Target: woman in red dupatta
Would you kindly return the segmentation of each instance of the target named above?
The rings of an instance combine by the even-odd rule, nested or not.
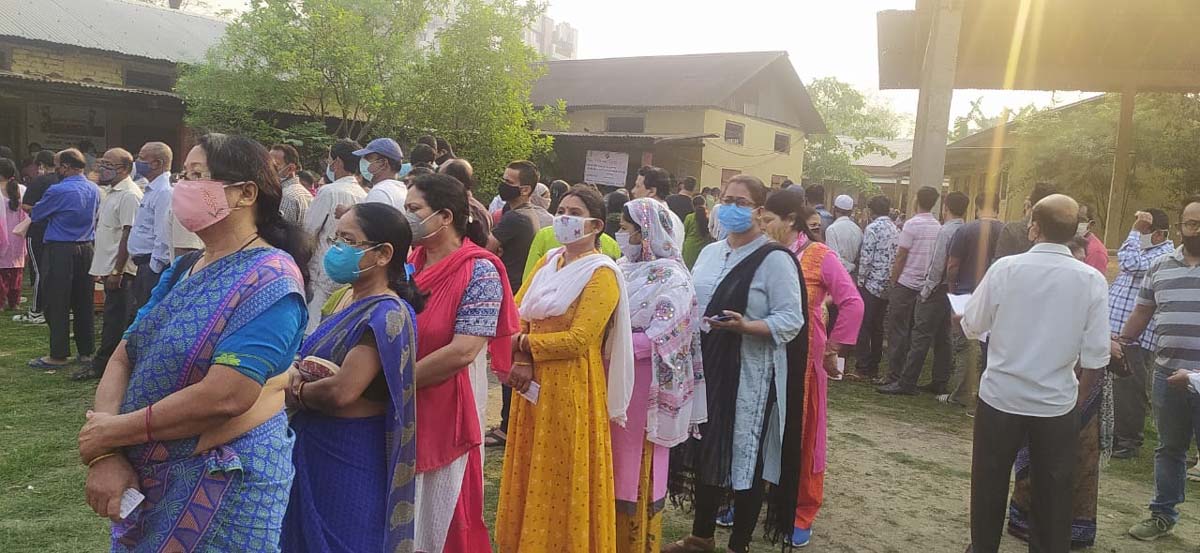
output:
[[[472,553],[491,550],[487,529],[484,522],[480,423],[468,367],[487,345],[496,373],[505,378],[511,364],[511,337],[520,327],[503,263],[468,237],[482,229],[470,219],[466,189],[459,181],[446,175],[422,175],[411,181],[404,208],[418,246],[410,256],[418,288],[428,295],[426,306],[417,319],[418,346],[415,376],[417,390],[416,551],[427,553]]]

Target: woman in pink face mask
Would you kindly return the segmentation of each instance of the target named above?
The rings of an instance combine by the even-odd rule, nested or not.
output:
[[[172,191],[172,209],[179,222],[202,239],[205,248],[180,257],[167,269],[110,360],[96,392],[95,405],[79,435],[80,457],[88,467],[87,501],[97,514],[112,519],[113,551],[159,549],[176,541],[190,550],[245,550],[276,551],[292,478],[291,443],[283,410],[287,371],[298,349],[306,323],[303,267],[307,267],[308,246],[299,229],[284,222],[279,213],[281,189],[265,147],[244,137],[211,134],[202,137],[186,158],[184,176]],[[131,487],[145,497],[132,512],[121,512],[122,496]]]

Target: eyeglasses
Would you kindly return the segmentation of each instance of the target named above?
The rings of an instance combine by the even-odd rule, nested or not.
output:
[[[755,203],[749,199],[728,196],[721,198],[721,205],[736,205],[744,208],[755,207]]]
[[[331,246],[339,244],[342,244],[357,248],[372,247],[379,245],[379,242],[369,241],[357,241],[345,238],[345,237],[333,235],[325,238],[325,241]]]
[[[1192,233],[1200,232],[1200,221],[1192,220],[1190,221],[1186,221],[1179,223],[1174,224],[1173,226],[1179,229]]]

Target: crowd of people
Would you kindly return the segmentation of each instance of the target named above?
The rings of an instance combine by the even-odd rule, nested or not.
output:
[[[35,293],[19,322],[49,326],[49,353],[27,363],[38,370],[76,366],[75,379],[100,379],[78,441],[90,507],[112,521],[112,549],[477,552],[587,551],[694,553],[714,551],[716,526],[730,527],[729,552],[747,552],[761,519],[768,539],[792,548],[808,545],[824,499],[829,381],[871,382],[884,395],[931,394],[974,417],[970,552],[997,552],[1005,523],[1036,552],[1094,544],[1099,470],[1104,458],[1138,456],[1150,397],[1159,432],[1151,516],[1129,532],[1146,541],[1170,533],[1179,517],[1200,384],[1200,197],[1187,200],[1175,226],[1161,209],[1143,210],[1117,253],[1117,279],[1108,285],[1108,253],[1093,233],[1092,209],[1042,183],[1033,188],[1022,221],[1000,222],[996,195],[970,197],[925,186],[901,225],[887,196],[872,196],[863,210],[847,194],[828,200],[821,184],[770,186],[744,173],[713,189],[654,166],[641,167],[630,186],[603,194],[596,186],[543,180],[536,164],[519,160],[507,165],[491,202],[477,200],[474,170],[444,139],[423,136],[407,155],[393,138],[333,142],[318,174],[305,170],[296,148],[212,133],[199,138],[180,164],[161,141],[91,156],[76,147],[52,153],[32,147],[25,167],[0,157],[4,213],[0,244],[0,293],[9,310],[19,307],[23,266],[28,260]],[[487,446],[505,448],[495,527],[484,524],[483,457]],[[691,507],[691,534],[672,544],[662,541],[662,513],[668,500]],[[489,374],[504,384],[499,426],[484,431]],[[105,289],[100,341],[93,336],[93,289]],[[145,497],[123,517],[123,495],[132,487]],[[919,386],[931,348],[931,380]]]

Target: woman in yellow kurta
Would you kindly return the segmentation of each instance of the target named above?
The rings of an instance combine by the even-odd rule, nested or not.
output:
[[[508,384],[526,396],[533,396],[532,382],[538,384],[537,404],[522,398],[513,402],[497,515],[495,541],[502,553],[609,553],[615,550],[615,501],[609,420],[623,425],[633,385],[632,335],[620,271],[612,260],[596,251],[595,243],[605,221],[604,204],[598,193],[586,187],[575,187],[562,198],[554,225],[563,248],[551,251],[538,264],[532,280],[527,282],[516,298],[521,310],[522,333],[514,338],[514,365]]]

